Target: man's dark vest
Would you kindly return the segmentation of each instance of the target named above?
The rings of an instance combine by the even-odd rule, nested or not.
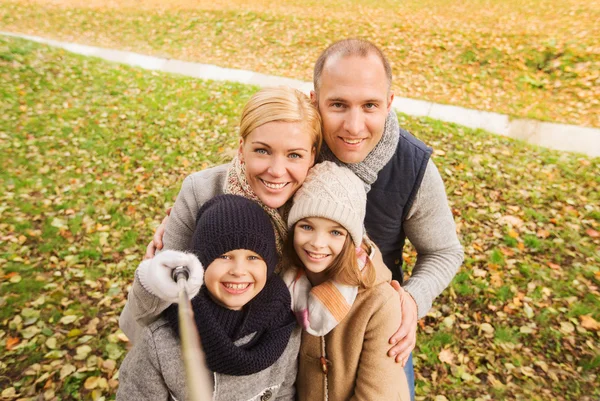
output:
[[[405,130],[400,129],[400,139],[396,151],[390,160],[379,173],[377,179],[372,185],[367,197],[365,225],[367,234],[379,247],[382,253],[385,264],[392,270],[393,278],[402,283],[403,276],[402,267],[402,252],[406,238],[402,224],[414,200],[416,194],[421,184],[432,150]]]

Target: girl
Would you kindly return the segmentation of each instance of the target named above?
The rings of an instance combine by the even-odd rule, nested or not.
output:
[[[198,213],[197,225],[192,238],[193,255],[170,250],[165,252],[181,263],[200,272],[205,265],[204,282],[199,292],[191,301],[197,328],[206,357],[206,365],[213,374],[214,386],[213,401],[228,400],[295,400],[294,384],[297,370],[297,356],[300,343],[300,332],[290,308],[290,295],[282,279],[273,273],[278,260],[273,228],[269,217],[257,203],[239,196],[221,195],[205,203]],[[178,334],[177,305],[173,305],[157,320],[144,328],[139,341],[125,358],[120,369],[120,383],[116,400],[187,400],[184,366]]]
[[[187,251],[193,231],[196,213],[203,204],[215,196],[225,193],[240,195],[257,202],[271,217],[275,231],[277,248],[280,254],[287,233],[286,216],[282,215],[287,211],[284,206],[303,182],[319,151],[322,143],[321,122],[318,112],[302,92],[286,87],[264,88],[252,96],[244,108],[240,123],[240,144],[238,154],[230,164],[215,167],[192,174],[185,179],[169,218],[164,240],[164,249]],[[171,255],[163,255],[159,253],[154,258],[142,262],[136,271],[134,282],[124,309],[119,319],[119,325],[132,343],[136,343],[138,334],[142,327],[155,320],[157,316],[171,304],[177,302],[177,285],[170,279],[171,269],[179,264]],[[197,273],[191,270],[191,278],[188,283],[188,293],[193,296],[198,290]]]
[[[338,401],[357,400],[409,400],[408,386],[403,368],[385,355],[389,347],[387,340],[400,326],[401,308],[397,292],[390,286],[391,272],[383,263],[379,251],[365,235],[363,227],[366,203],[366,195],[363,182],[348,169],[329,162],[324,162],[313,167],[301,189],[295,195],[288,219],[289,235],[285,251],[292,265],[284,274],[284,279],[291,293],[293,310],[303,329],[297,381],[298,401],[328,400]]]

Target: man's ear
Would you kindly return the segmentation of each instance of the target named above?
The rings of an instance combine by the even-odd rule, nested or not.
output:
[[[390,90],[388,100],[387,110],[388,114],[390,110],[391,109],[394,98],[394,94],[392,90]]]
[[[242,147],[243,149],[244,139],[242,138],[241,137],[239,141],[238,156],[239,160],[242,162],[244,161],[243,156]]]
[[[316,92],[313,90],[311,90],[310,93],[310,100],[313,105],[318,108],[318,98]]]

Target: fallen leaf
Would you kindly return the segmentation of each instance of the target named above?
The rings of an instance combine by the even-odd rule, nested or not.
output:
[[[486,333],[491,334],[495,331],[492,325],[488,323],[482,323],[480,326],[481,331],[485,332]]]
[[[600,331],[600,322],[597,321],[592,317],[588,315],[583,315],[579,317],[581,321],[581,326],[589,330]]]
[[[14,347],[20,343],[20,339],[18,337],[14,337],[8,336],[7,340],[6,341],[6,349],[9,350],[13,349]]]
[[[50,349],[56,349],[57,344],[57,340],[55,337],[51,337],[46,340],[45,345]]]
[[[78,317],[75,315],[66,315],[68,316],[63,316],[58,322],[65,325],[73,323]]]
[[[96,376],[90,376],[92,377],[88,377],[84,383],[84,388],[87,390],[91,390],[95,389],[98,385],[99,380],[100,378]]]
[[[589,228],[585,231],[587,235],[593,238],[599,238],[600,236],[600,232],[597,231],[591,228]]]
[[[443,349],[438,355],[439,360],[442,362],[452,365],[454,359],[454,355],[451,350],[447,349]]]
[[[76,354],[73,358],[76,360],[85,360],[92,350],[93,349],[89,346],[87,345],[83,345],[76,348]]]
[[[560,325],[560,332],[567,335],[572,333],[575,331],[575,327],[572,323],[568,322],[561,322]]]
[[[63,366],[60,371],[60,379],[62,380],[71,374],[76,371],[76,367],[71,364],[67,364]]]
[[[554,270],[561,270],[561,266],[557,264],[550,262],[547,263],[550,268]]]
[[[498,219],[498,224],[502,225],[506,225],[507,224],[512,226],[516,228],[520,228],[523,224],[523,220],[518,217],[510,215],[506,215],[501,217]]]

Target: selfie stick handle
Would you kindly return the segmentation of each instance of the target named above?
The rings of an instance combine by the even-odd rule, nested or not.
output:
[[[186,376],[188,395],[188,399],[192,401],[212,401],[212,385],[209,381],[210,373],[206,367],[204,353],[201,347],[198,333],[195,322],[190,300],[187,293],[186,284],[190,274],[189,269],[185,266],[177,266],[172,273],[173,280],[177,283],[178,289],[178,309],[179,329]]]

